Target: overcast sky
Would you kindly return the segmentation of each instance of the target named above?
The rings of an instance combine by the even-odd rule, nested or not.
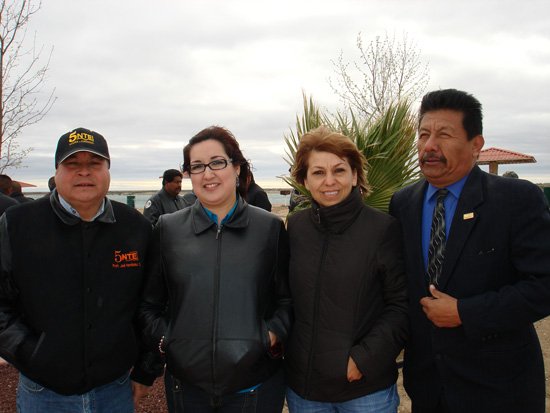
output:
[[[429,90],[451,87],[469,91],[483,103],[485,148],[499,147],[536,156],[537,164],[500,165],[499,174],[511,169],[533,182],[550,182],[550,1],[528,0],[521,2],[505,0],[466,1],[398,0],[267,1],[121,0],[45,0],[41,11],[29,22],[29,40],[36,31],[37,43],[54,48],[45,92],[55,87],[56,104],[39,124],[25,129],[19,140],[20,146],[36,148],[25,160],[26,168],[6,171],[14,179],[32,183],[45,191],[48,178],[54,174],[54,152],[59,135],[80,126],[100,132],[108,141],[112,158],[111,189],[159,189],[163,170],[181,166],[183,145],[195,134],[209,125],[223,125],[234,133],[254,167],[257,180],[267,186],[284,186],[276,177],[289,169],[283,158],[285,146],[283,136],[295,125],[296,114],[302,115],[302,89],[321,106],[334,111],[342,106],[327,81],[334,74],[332,62],[343,52],[345,60],[359,60],[356,39],[360,31],[365,44],[387,32],[400,38],[405,31],[417,45],[422,61],[429,64]],[[184,188],[190,188],[190,182],[184,179]]]

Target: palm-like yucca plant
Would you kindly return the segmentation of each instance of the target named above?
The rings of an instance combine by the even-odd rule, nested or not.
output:
[[[294,164],[296,152],[300,137],[307,132],[322,125],[328,125],[332,130],[330,119],[316,106],[311,97],[308,99],[303,91],[303,98],[304,112],[301,118],[296,115],[296,135],[291,129],[289,135],[285,135],[284,139],[287,146],[285,161],[291,166]],[[309,199],[311,196],[309,192],[304,186],[299,184],[291,176],[281,176],[284,181],[303,195],[303,200],[296,209],[303,209],[309,207]]]
[[[295,155],[300,136],[310,130],[323,124],[334,130],[350,137],[356,144],[367,160],[365,167],[370,191],[363,196],[366,204],[383,211],[387,212],[391,196],[399,189],[417,180],[419,176],[419,171],[417,167],[415,151],[416,125],[415,117],[412,113],[410,103],[406,101],[401,101],[391,105],[386,111],[376,118],[360,120],[351,112],[345,116],[340,113],[336,118],[336,126],[316,107],[312,99],[307,100],[304,94],[304,114],[301,119],[297,119],[296,135],[291,131],[290,135],[284,137],[288,147],[286,160],[291,166],[294,162]],[[282,177],[286,182],[306,197],[310,197],[309,192],[290,177]]]

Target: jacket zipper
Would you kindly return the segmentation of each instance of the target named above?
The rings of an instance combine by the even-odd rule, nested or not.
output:
[[[221,227],[218,227],[216,231],[217,249],[215,272],[214,277],[215,277],[213,290],[214,304],[212,334],[212,394],[216,394],[216,384],[217,380],[216,371],[217,337],[219,317],[219,296],[220,274],[221,248]]]
[[[313,311],[314,317],[312,327],[312,338],[310,350],[309,355],[309,360],[307,372],[306,377],[305,390],[306,388],[305,395],[306,400],[309,396],[310,390],[310,383],[314,356],[315,340],[317,328],[318,320],[318,310],[320,297],[321,285],[321,276],[327,248],[328,244],[329,234],[327,233],[324,240],[322,252],[318,270]]]

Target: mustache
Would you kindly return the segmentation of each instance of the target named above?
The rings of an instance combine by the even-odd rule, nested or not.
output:
[[[447,163],[447,161],[445,157],[441,155],[441,156],[431,154],[429,155],[425,155],[420,159],[420,163],[423,164],[427,161],[431,161],[436,160],[441,162],[445,164]]]

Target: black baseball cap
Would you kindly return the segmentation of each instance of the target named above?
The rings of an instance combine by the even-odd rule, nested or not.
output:
[[[110,168],[110,157],[106,140],[103,136],[96,132],[83,128],[78,128],[61,136],[58,142],[55,158],[55,167],[57,168],[59,164],[74,153],[85,151],[94,153],[106,159]]]

